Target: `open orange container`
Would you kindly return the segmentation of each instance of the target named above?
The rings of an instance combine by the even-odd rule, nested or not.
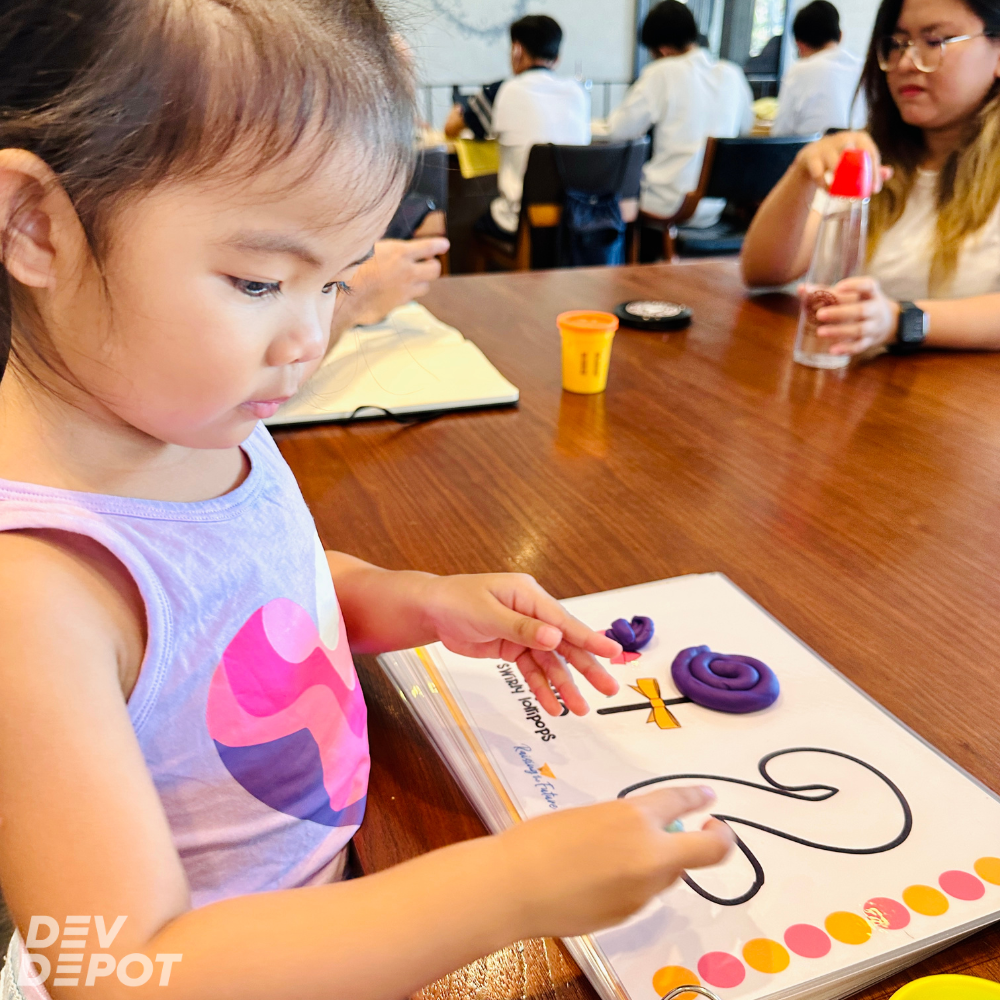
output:
[[[600,393],[606,389],[613,340],[619,321],[612,313],[586,310],[575,310],[562,313],[556,318],[562,341],[562,385],[565,390],[582,394]]]

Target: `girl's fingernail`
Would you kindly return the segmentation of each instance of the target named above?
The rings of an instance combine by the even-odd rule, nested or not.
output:
[[[714,790],[708,786],[699,786],[699,789],[707,798],[715,800],[716,796]]]

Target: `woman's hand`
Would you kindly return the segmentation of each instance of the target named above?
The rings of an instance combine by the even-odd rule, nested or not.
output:
[[[709,788],[679,787],[586,807],[567,809],[519,824],[498,837],[496,846],[506,852],[511,872],[531,871],[531,892],[525,892],[522,882],[514,879],[522,914],[515,924],[522,936],[571,936],[590,932],[620,922],[674,882],[685,869],[713,865],[724,859],[736,840],[730,827],[710,818],[700,831],[667,833],[665,827],[682,815],[708,807],[715,797]]]
[[[831,354],[856,355],[892,340],[896,335],[900,308],[898,303],[886,296],[875,279],[868,277],[856,277],[843,280],[832,288],[839,303],[820,308],[816,313],[818,323],[817,336],[834,341],[829,349]],[[808,287],[800,286],[799,292],[800,298],[810,293]]]
[[[599,692],[610,696],[618,691],[618,683],[596,659],[594,654],[609,658],[621,652],[620,644],[589,628],[568,613],[530,576],[522,574],[480,574],[428,578],[422,604],[431,631],[449,650],[469,657],[496,657],[516,663],[540,706],[551,715],[559,715],[562,709],[552,689],[558,692],[564,705],[577,715],[584,715],[589,709],[566,665],[571,663]]]
[[[862,149],[868,151],[872,159],[874,192],[881,190],[883,182],[892,176],[892,168],[882,166],[879,150],[870,136],[864,131],[836,133],[822,138],[803,147],[797,155],[794,162],[800,172],[823,190],[827,189],[843,152],[847,149]]]

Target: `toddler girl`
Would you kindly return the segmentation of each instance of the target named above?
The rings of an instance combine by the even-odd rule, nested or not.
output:
[[[295,481],[260,422],[313,373],[328,346],[335,301],[383,231],[405,188],[412,150],[413,86],[386,24],[370,0],[23,0],[0,13],[0,359],[10,353],[0,390],[0,881],[17,926],[1,981],[4,1000],[52,996],[224,998],[398,998],[458,966],[521,937],[580,934],[620,920],[674,880],[682,868],[719,861],[732,839],[723,825],[668,835],[665,824],[710,800],[706,791],[683,788],[561,813],[437,852],[371,877],[343,880],[345,847],[363,818],[369,765],[365,708],[350,655],[441,641],[458,653],[515,660],[543,708],[587,711],[569,666],[607,695],[617,684],[596,661],[619,647],[572,618],[528,576],[452,577],[385,571],[322,547]]]

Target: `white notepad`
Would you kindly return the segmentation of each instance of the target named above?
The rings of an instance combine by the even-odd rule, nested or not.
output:
[[[310,381],[265,424],[275,427],[356,418],[419,414],[440,411],[516,404],[519,390],[500,374],[478,347],[452,327],[444,324],[418,303],[409,303],[392,311],[382,323],[346,330]]]
[[[379,658],[486,823],[495,831],[545,812],[679,784],[709,784],[718,795],[710,813],[724,815],[745,846],[716,868],[690,872],[691,885],[680,880],[621,926],[565,942],[604,1000],[654,1000],[680,984],[706,985],[722,1000],[829,1000],[847,996],[1000,918],[1000,800],[913,733],[819,658],[722,575],[707,573],[567,600],[564,605],[592,628],[605,629],[616,619],[647,615],[655,621],[656,635],[638,658],[608,667],[623,686],[610,700],[590,690],[591,714],[553,718],[541,713],[513,664],[460,657],[438,645]],[[734,716],[679,699],[670,668],[679,651],[703,644],[718,652],[751,656],[771,666],[782,685],[778,700],[765,710]],[[660,727],[649,696],[654,680],[677,726]],[[525,886],[538,875],[525,857]],[[685,818],[689,828],[699,826],[705,815]]]

